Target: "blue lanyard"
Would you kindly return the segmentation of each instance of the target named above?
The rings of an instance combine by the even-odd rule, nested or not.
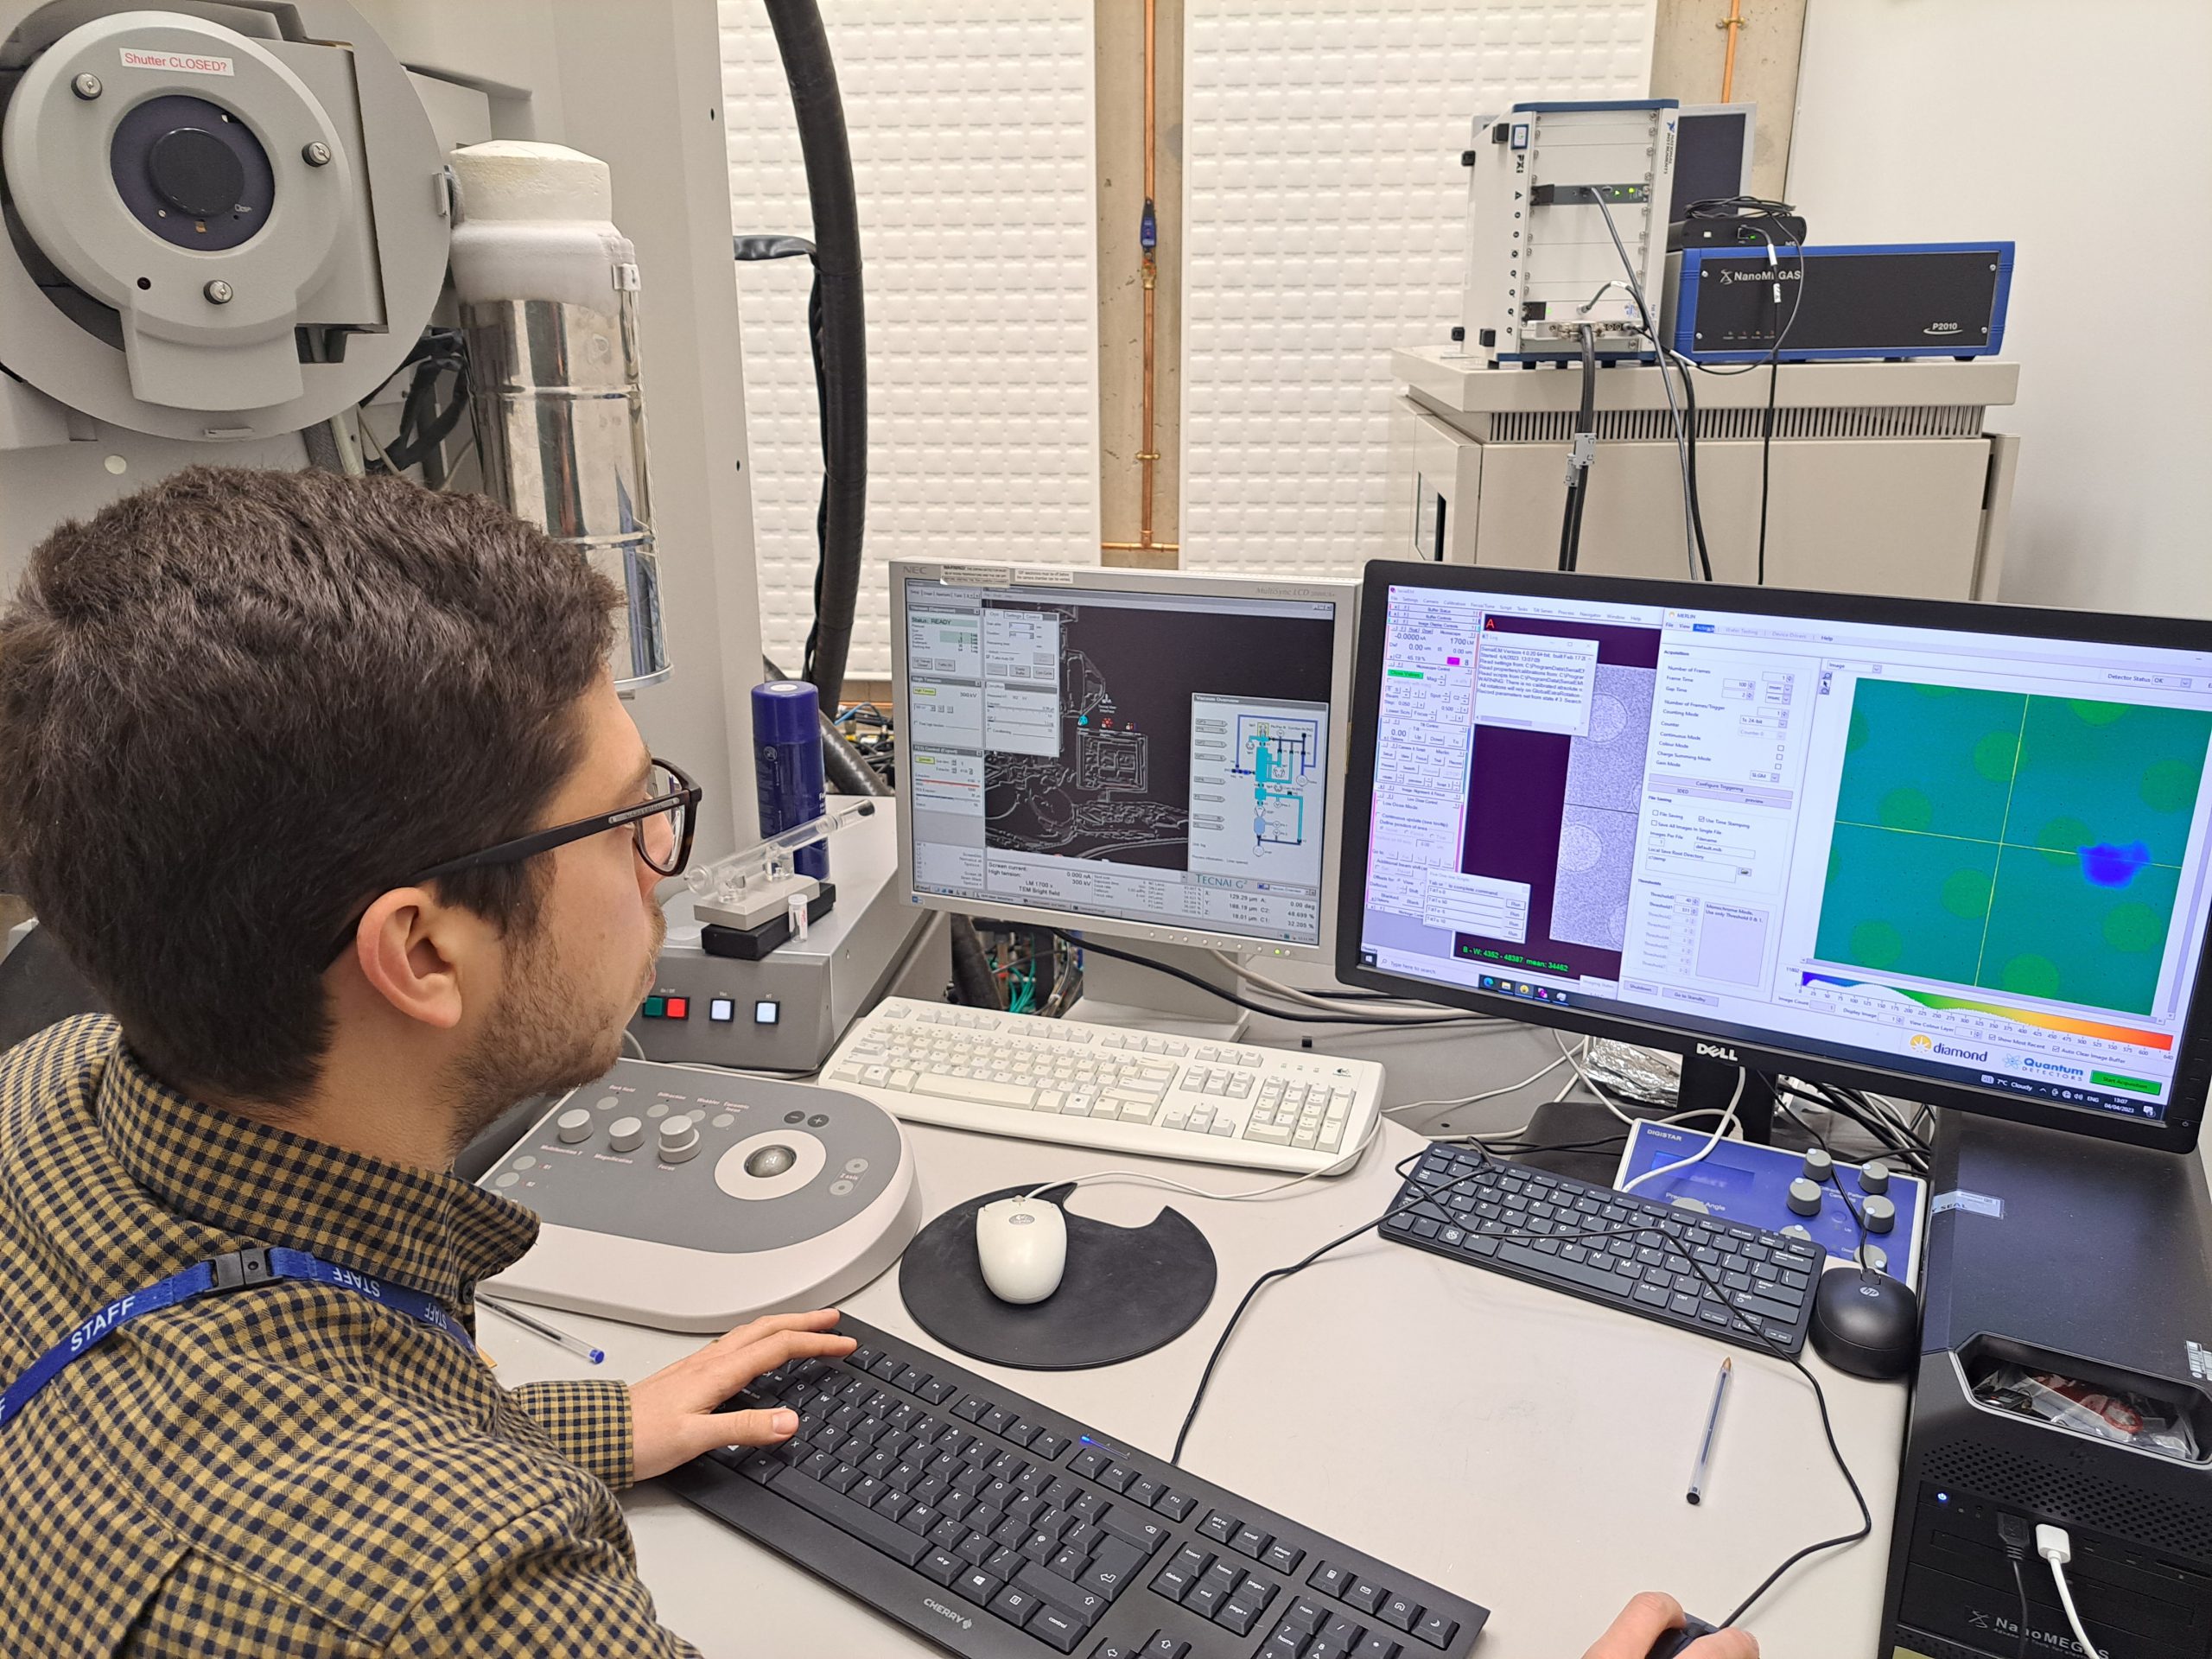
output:
[[[369,1298],[437,1330],[461,1344],[474,1358],[477,1348],[468,1332],[431,1296],[322,1261],[307,1252],[283,1248],[254,1248],[220,1255],[182,1270],[155,1284],[112,1300],[87,1318],[0,1394],[0,1427],[3,1427],[56,1376],[124,1325],[146,1315],[208,1294],[286,1280],[297,1280],[347,1290]]]

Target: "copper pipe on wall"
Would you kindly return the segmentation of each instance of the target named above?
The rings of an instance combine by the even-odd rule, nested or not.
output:
[[[1719,101],[1725,104],[1731,101],[1739,34],[1745,23],[1741,15],[1741,0],[1731,0],[1729,16],[1717,26],[1725,30],[1727,36],[1722,79]]]
[[[1144,0],[1144,162],[1142,246],[1143,327],[1141,472],[1141,493],[1139,550],[1148,550],[1154,547],[1154,518],[1158,453],[1155,419],[1156,361],[1156,215],[1154,204],[1156,148],[1156,0]]]

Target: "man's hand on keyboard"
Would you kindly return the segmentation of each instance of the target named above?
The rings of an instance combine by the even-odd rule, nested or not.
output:
[[[834,1309],[763,1318],[735,1329],[697,1351],[632,1386],[635,1476],[640,1481],[659,1475],[716,1447],[735,1445],[770,1447],[789,1438],[798,1426],[797,1414],[787,1410],[721,1412],[715,1409],[760,1376],[796,1357],[841,1358],[856,1346],[853,1339],[830,1332],[839,1316]]]
[[[1668,1632],[1679,1630],[1686,1624],[1684,1611],[1673,1597],[1657,1592],[1645,1592],[1634,1596],[1607,1630],[1588,1651],[1584,1659],[1645,1659],[1659,1639]],[[1706,1636],[1681,1650],[1681,1659],[1758,1659],[1759,1649],[1756,1638],[1740,1629],[1728,1628]]]

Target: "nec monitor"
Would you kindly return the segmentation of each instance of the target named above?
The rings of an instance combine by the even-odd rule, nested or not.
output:
[[[1338,954],[1347,982],[1778,1072],[2176,1150],[2194,1145],[2212,1051],[2205,988],[2212,624],[2028,608],[1381,563],[1368,567],[1356,683]]]
[[[891,563],[895,709],[903,755],[899,770],[901,884],[914,903],[1165,944],[1327,960],[1343,785],[1342,760],[1357,584],[1351,580],[1272,579],[1093,569],[1033,569],[897,560]]]

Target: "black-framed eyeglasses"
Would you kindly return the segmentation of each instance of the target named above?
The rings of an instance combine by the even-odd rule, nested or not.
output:
[[[680,875],[687,866],[693,842],[696,807],[704,791],[674,764],[653,758],[645,800],[622,808],[524,836],[446,861],[416,874],[406,885],[414,885],[472,868],[521,861],[569,843],[626,826],[631,828],[638,855],[649,868],[663,876]]]
[[[396,885],[413,886],[473,868],[517,863],[564,845],[626,826],[631,831],[637,856],[659,876],[680,875],[687,868],[694,841],[696,810],[704,792],[679,766],[653,757],[644,799],[617,809],[515,838],[433,866]],[[344,954],[360,923],[359,915],[329,951],[332,963]]]

